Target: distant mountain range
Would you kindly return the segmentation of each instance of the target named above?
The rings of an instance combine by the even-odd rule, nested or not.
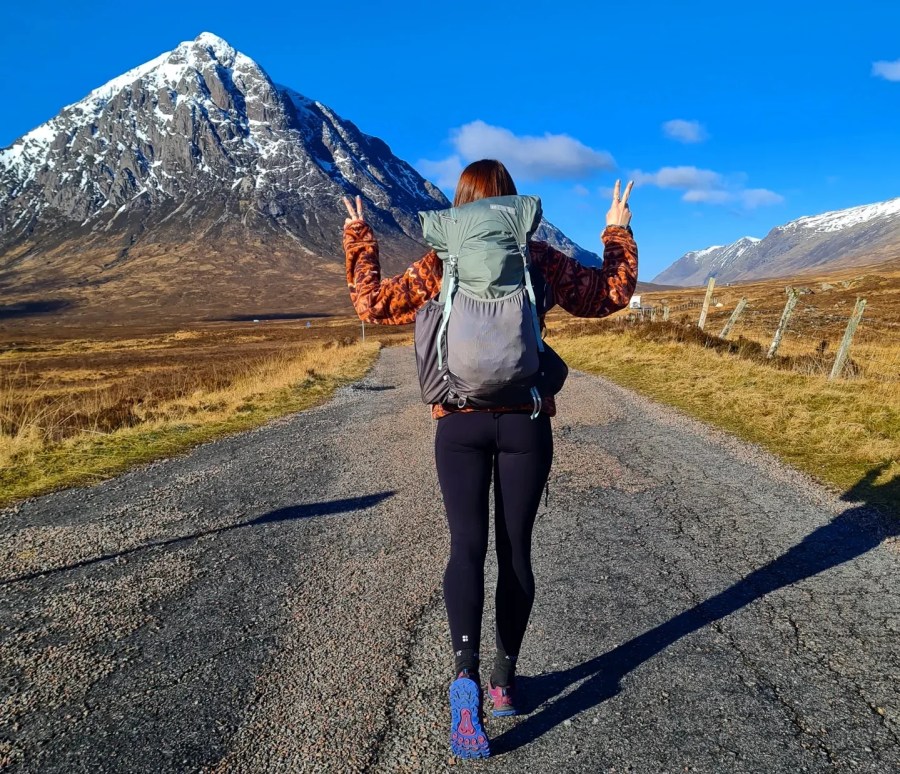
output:
[[[900,260],[900,197],[886,201],[812,216],[803,217],[772,229],[764,239],[744,237],[729,245],[712,247],[687,253],[653,278],[652,282],[685,286],[705,284],[711,275],[719,281],[733,281],[766,278]]]
[[[340,196],[361,194],[367,218],[379,238],[385,274],[397,272],[424,253],[416,211],[450,206],[444,194],[377,138],[366,134],[327,106],[273,82],[257,63],[211,33],[205,33],[97,88],[0,152],[0,318],[15,316],[16,309],[62,311],[86,322],[125,322],[264,314],[350,312],[340,239],[345,214]],[[546,220],[537,235],[583,262],[598,265],[602,259],[574,244]]]

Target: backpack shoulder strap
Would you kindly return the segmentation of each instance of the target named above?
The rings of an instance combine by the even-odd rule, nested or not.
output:
[[[527,248],[528,241],[539,226],[542,218],[542,207],[540,198],[536,196],[517,196],[517,216],[515,220],[518,228],[517,236],[517,240],[520,245],[524,244]]]
[[[539,226],[542,216],[542,208],[540,198],[536,196],[516,196],[514,205],[517,216],[513,219],[516,229],[516,241],[523,260],[523,267],[524,281],[533,312],[532,319],[539,351],[544,351],[536,299],[530,271],[530,255],[528,244],[530,238]]]
[[[418,215],[423,234],[423,238],[438,254],[444,261],[446,258],[447,237],[445,229],[445,217],[451,210],[430,210],[428,211],[419,211]]]
[[[442,222],[443,233],[445,237],[446,253],[444,277],[447,282],[442,282],[441,292],[444,297],[444,303],[441,323],[437,335],[437,353],[439,370],[443,365],[443,348],[442,343],[445,336],[451,313],[453,300],[458,283],[458,263],[460,247],[460,224],[455,212],[455,207],[437,214]]]

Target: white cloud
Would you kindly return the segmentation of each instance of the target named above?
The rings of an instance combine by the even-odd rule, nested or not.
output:
[[[580,184],[576,184],[573,188],[574,193],[579,196],[590,196],[590,191],[585,186]]]
[[[609,152],[592,149],[570,135],[546,133],[542,136],[518,135],[507,129],[476,120],[452,131],[450,140],[455,153],[447,158],[435,161],[422,159],[415,166],[427,177],[435,175],[439,186],[446,188],[453,188],[465,163],[485,158],[494,158],[503,162],[515,180],[562,179],[583,179],[598,171],[614,169],[616,164]],[[451,183],[449,179],[455,170],[455,177]]]
[[[636,186],[653,185],[661,188],[683,191],[682,201],[694,203],[717,204],[739,203],[746,209],[754,209],[760,206],[782,203],[785,199],[780,195],[767,189],[745,189],[742,184],[747,176],[741,173],[726,177],[716,171],[689,166],[664,167],[655,172],[647,173],[636,169],[631,176]]]
[[[734,200],[734,195],[730,191],[710,189],[692,189],[685,192],[681,199],[686,202],[694,202],[714,204],[723,204]]]
[[[900,59],[893,61],[878,61],[873,63],[871,74],[876,77],[880,77],[890,81],[900,81]]]
[[[784,203],[784,197],[772,191],[765,189],[748,189],[740,192],[740,197],[743,204],[746,208],[751,209],[761,206]]]
[[[631,178],[635,181],[635,186],[648,185],[654,185],[662,188],[681,189],[709,189],[722,185],[722,176],[715,172],[691,166],[681,166],[677,167],[664,167],[654,173],[645,173],[640,170],[633,171]]]
[[[433,180],[440,188],[449,189],[454,189],[464,166],[458,155],[453,155],[445,159],[436,161],[420,159],[415,166],[426,178]]]
[[[691,121],[680,119],[674,119],[664,123],[662,126],[664,134],[669,138],[680,142],[689,144],[702,142],[708,138],[708,133],[704,126],[697,121]]]
[[[464,125],[453,133],[453,143],[458,152],[469,161],[485,158],[498,158],[504,163],[513,175],[526,179],[556,178],[560,179],[584,177],[600,170],[614,169],[615,164],[610,154],[592,149],[568,135],[545,133],[542,137],[525,135],[517,136],[509,130],[489,125],[480,120]]]

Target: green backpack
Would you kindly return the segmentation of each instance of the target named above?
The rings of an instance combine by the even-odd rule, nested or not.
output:
[[[483,199],[447,210],[419,212],[424,239],[434,248],[444,265],[441,295],[425,304],[416,316],[415,346],[423,402],[484,408],[532,403],[532,418],[538,417],[543,397],[557,393],[568,373],[564,363],[542,339],[537,303],[531,277],[528,241],[541,221],[541,202],[537,196],[504,196]]]

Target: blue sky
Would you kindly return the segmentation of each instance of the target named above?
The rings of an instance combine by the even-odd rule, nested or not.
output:
[[[751,3],[645,1],[641,3],[555,2],[481,3],[345,2],[335,3],[153,3],[149,4],[33,2],[6,8],[0,38],[1,148],[109,79],[205,31],[214,32],[260,63],[272,78],[332,107],[433,179],[452,178],[459,164],[489,154],[510,165],[520,191],[542,195],[546,216],[586,248],[598,250],[608,191],[616,178],[636,177],[633,224],[641,253],[640,279],[648,280],[688,250],[765,234],[774,226],[799,216],[900,196],[900,2],[874,1],[851,5],[761,0]]]

